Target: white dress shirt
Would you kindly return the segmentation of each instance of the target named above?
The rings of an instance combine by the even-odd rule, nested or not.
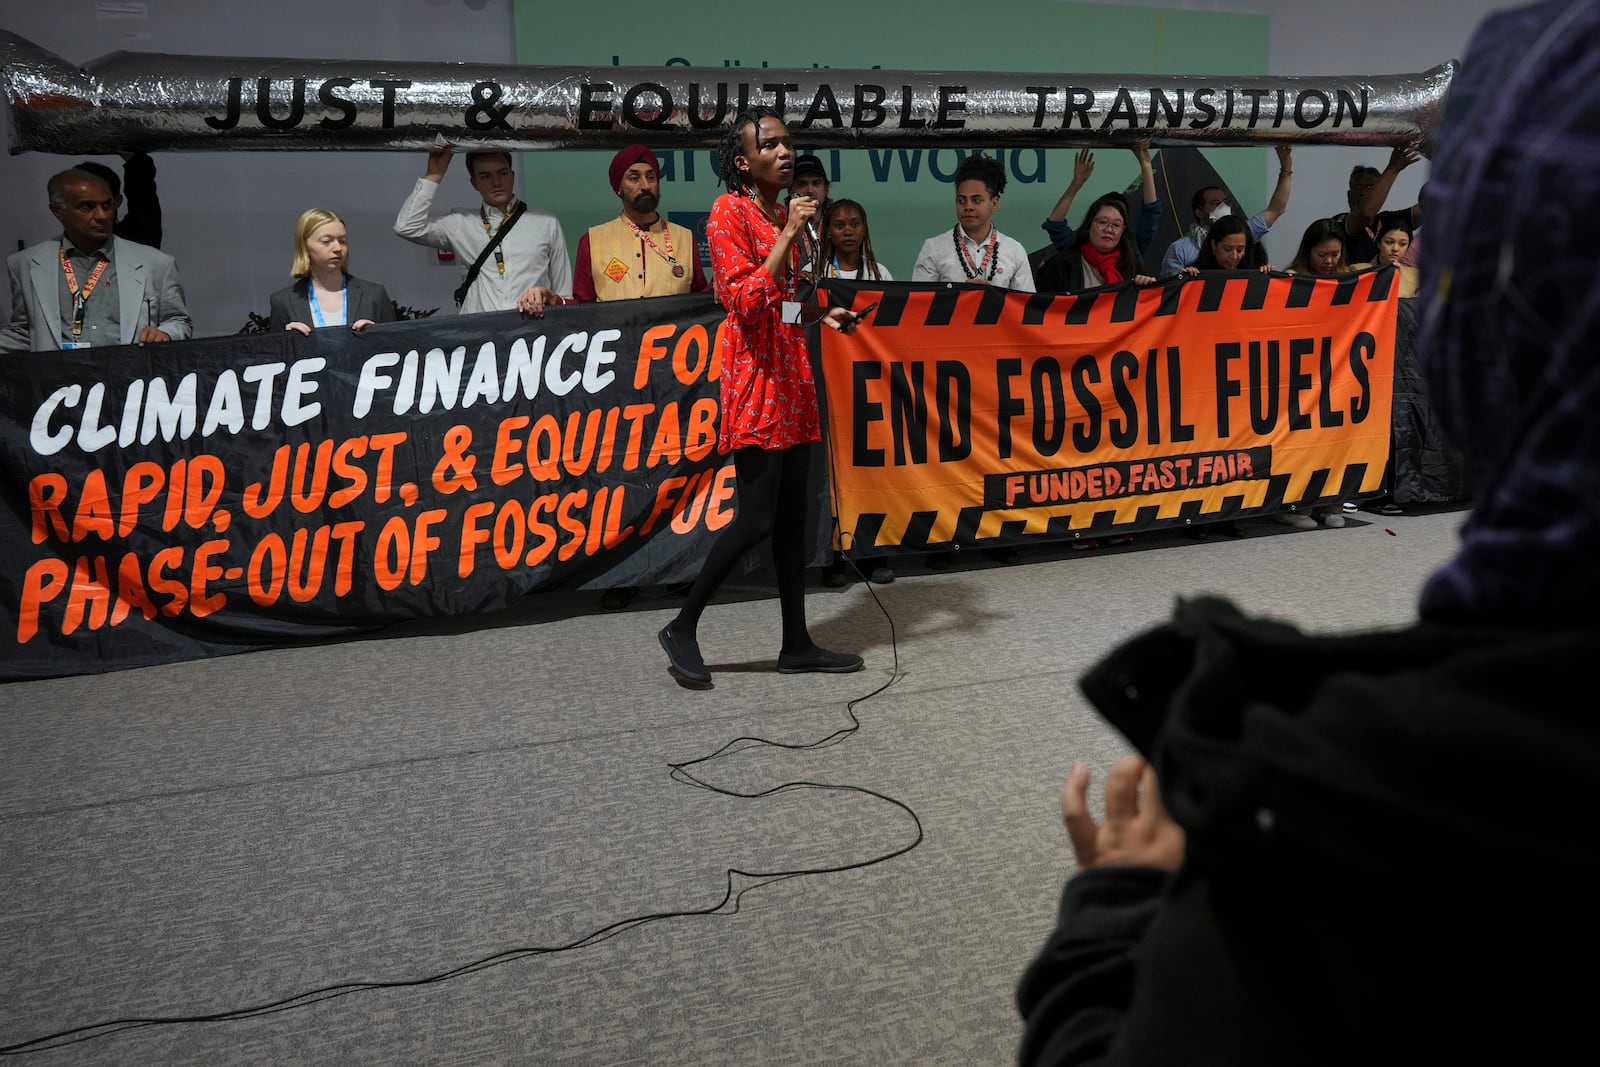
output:
[[[505,261],[505,275],[498,271],[494,252],[489,255],[459,310],[464,313],[515,309],[518,297],[531,286],[542,285],[569,299],[572,295],[572,270],[560,224],[553,214],[528,208],[499,246]],[[395,234],[413,242],[453,252],[464,280],[468,268],[486,246],[505,217],[501,210],[481,204],[488,219],[488,232],[478,209],[454,209],[437,217],[430,213],[440,183],[419,177],[413,191],[401,207],[394,226]]]
[[[939,281],[958,283],[986,281],[993,285],[1023,292],[1037,291],[1025,249],[1019,242],[1003,234],[999,234],[996,255],[999,261],[992,279],[989,279],[987,266],[975,277],[969,277],[964,268],[950,229],[926,240],[914,264],[911,280],[916,282]],[[972,264],[983,263],[990,241],[988,233],[981,242],[975,242],[957,225],[955,232],[963,243]]]

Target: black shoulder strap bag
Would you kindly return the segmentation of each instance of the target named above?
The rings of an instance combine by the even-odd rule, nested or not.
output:
[[[461,307],[468,292],[480,273],[487,259],[494,251],[524,213],[527,205],[520,201],[471,265],[461,285],[453,292],[454,300],[457,307]]]

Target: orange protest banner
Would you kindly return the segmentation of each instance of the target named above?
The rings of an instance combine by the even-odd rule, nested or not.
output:
[[[879,306],[850,336],[822,329],[822,351],[839,547],[971,545],[1146,530],[1372,496],[1380,490],[1388,454],[1397,297],[1390,270],[1325,279],[1220,271],[1145,288],[1126,287],[1073,295],[1016,293],[976,286],[832,284],[833,303]]]

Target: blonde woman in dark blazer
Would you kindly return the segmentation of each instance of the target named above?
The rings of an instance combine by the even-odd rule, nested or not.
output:
[[[297,280],[291,285],[272,294],[270,301],[270,331],[293,330],[309,335],[311,329],[347,325],[356,332],[376,322],[392,321],[395,316],[392,302],[384,286],[348,274],[349,246],[345,224],[339,216],[325,209],[313,208],[303,213],[296,225],[292,273]]]

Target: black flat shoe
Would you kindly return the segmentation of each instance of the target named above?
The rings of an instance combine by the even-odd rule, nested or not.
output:
[[[892,584],[895,580],[896,576],[893,570],[888,565],[878,565],[873,568],[869,575],[869,579],[873,584],[882,585]]]
[[[777,672],[785,674],[814,673],[852,673],[862,669],[864,662],[860,655],[830,651],[817,646],[796,652],[781,652],[778,658]]]
[[[704,662],[695,640],[675,633],[670,624],[659,632],[658,637],[662,647],[669,657],[671,671],[681,681],[701,686],[710,686],[713,677]]]

